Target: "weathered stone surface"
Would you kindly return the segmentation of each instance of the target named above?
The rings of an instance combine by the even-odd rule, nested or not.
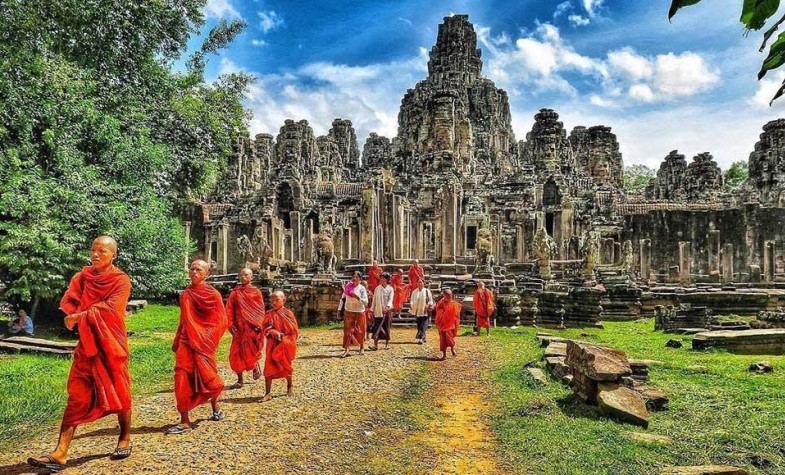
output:
[[[696,334],[692,343],[693,349],[701,350],[715,347],[722,348],[734,353],[745,354],[785,354],[785,329],[765,329],[761,330],[714,331]]]
[[[770,362],[766,361],[761,361],[759,362],[753,363],[749,366],[748,371],[761,374],[766,373],[770,373],[774,371],[774,369]]]
[[[566,357],[560,357],[545,357],[546,368],[551,375],[556,379],[560,380],[569,374],[569,367],[565,361]]]
[[[599,383],[598,388],[597,401],[601,411],[605,414],[633,424],[648,428],[649,418],[649,414],[643,399],[637,392],[616,383]]]
[[[683,344],[682,340],[675,339],[671,339],[666,342],[666,347],[677,349],[682,348]]]
[[[537,383],[542,384],[547,384],[547,379],[545,373],[541,369],[534,367],[530,367],[526,369],[530,375]]]
[[[567,342],[559,342],[555,341],[550,343],[546,348],[544,352],[544,356],[547,357],[557,356],[558,357],[567,357]]]
[[[683,466],[669,467],[661,471],[659,475],[748,475],[749,472],[743,469],[737,467],[721,465],[704,465],[700,466]]]
[[[595,381],[617,381],[624,376],[632,375],[632,369],[624,352],[617,349],[569,341],[567,345],[567,355],[566,362],[574,372],[580,372]]]
[[[647,409],[651,412],[656,412],[666,410],[668,409],[669,400],[666,394],[661,390],[647,386],[638,386],[633,389],[640,394],[644,401]]]

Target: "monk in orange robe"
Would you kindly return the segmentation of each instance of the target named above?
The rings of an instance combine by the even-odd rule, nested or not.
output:
[[[285,378],[287,382],[287,396],[293,395],[292,382],[292,374],[293,370],[292,363],[296,356],[297,340],[299,331],[297,321],[292,311],[284,306],[286,298],[283,292],[279,290],[274,292],[270,297],[272,309],[266,313],[263,325],[263,331],[267,340],[266,347],[266,356],[264,368],[265,384],[265,394],[261,402],[271,401],[272,380]]]
[[[460,317],[462,309],[461,304],[453,300],[452,290],[448,289],[443,289],[442,294],[442,298],[437,304],[435,310],[435,322],[439,333],[440,343],[440,350],[442,353],[442,360],[446,359],[446,349],[450,348],[452,355],[456,356],[455,347],[455,338],[460,327]]]
[[[490,319],[495,310],[493,292],[486,288],[484,282],[480,281],[473,297],[473,304],[475,312],[477,332],[479,333],[481,328],[486,328],[486,335],[489,335],[490,325]]]
[[[180,296],[180,323],[175,336],[172,349],[175,353],[174,390],[177,408],[180,415],[180,422],[166,430],[166,434],[180,434],[192,431],[192,425],[189,415],[190,411],[209,400],[213,409],[209,420],[220,421],[225,417],[218,405],[218,398],[224,388],[224,383],[218,372],[216,352],[221,339],[227,328],[227,319],[222,297],[218,291],[204,281],[209,273],[209,266],[204,260],[196,260],[190,265],[189,272],[191,283]]]
[[[409,281],[409,287],[408,291],[410,295],[418,286],[418,282],[421,280],[425,281],[424,274],[424,270],[422,266],[420,266],[418,259],[415,259],[411,265],[407,272]]]
[[[373,260],[371,266],[368,270],[367,275],[367,288],[371,294],[379,284],[383,270],[378,264],[376,260]]]
[[[262,324],[265,314],[264,300],[261,291],[252,285],[253,271],[247,267],[240,270],[239,277],[240,284],[233,289],[227,301],[226,311],[229,329],[233,337],[229,355],[230,368],[237,374],[238,379],[235,387],[243,386],[243,372],[252,371],[253,379],[257,380],[261,375],[259,363],[264,345],[264,336],[262,332]]]
[[[85,267],[72,278],[68,288],[60,303],[60,308],[66,315],[64,322],[69,331],[78,328],[79,337],[67,383],[68,398],[61,426],[58,444],[55,450],[48,455],[28,459],[29,465],[55,472],[63,470],[67,461],[67,454],[77,426],[96,420],[110,414],[118,414],[120,433],[117,446],[110,458],[117,460],[131,456],[130,431],[132,398],[129,368],[129,354],[126,329],[124,320],[127,302],[131,291],[130,277],[112,264],[117,255],[117,243],[112,237],[100,236],[93,241],[90,254],[91,265]]]
[[[390,283],[394,290],[393,307],[393,313],[400,315],[403,304],[409,300],[409,287],[404,283],[403,276],[403,269],[397,269],[393,274],[391,278]]]

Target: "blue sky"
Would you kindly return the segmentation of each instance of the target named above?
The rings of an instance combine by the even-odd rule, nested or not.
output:
[[[761,34],[744,35],[738,17],[742,0],[713,0],[682,10],[670,24],[666,17],[670,0],[555,0],[481,1],[359,1],[325,2],[258,0],[207,0],[205,31],[221,18],[243,18],[249,26],[230,48],[211,58],[207,75],[243,70],[258,77],[245,102],[254,113],[250,131],[276,133],[286,118],[308,119],[317,134],[325,134],[334,117],[352,119],[361,145],[371,130],[392,137],[396,134],[398,108],[405,90],[426,76],[427,52],[435,41],[437,28],[444,16],[457,13],[468,14],[478,33],[484,61],[484,74],[509,93],[516,137],[523,140],[539,107],[549,107],[558,111],[567,128],[600,124],[611,126],[619,138],[625,163],[642,163],[654,167],[674,148],[690,157],[708,150],[724,168],[734,160],[747,159],[764,122],[783,115],[784,99],[770,109],[767,104],[785,73],[775,73],[760,83],[754,77],[764,55],[757,52]]]

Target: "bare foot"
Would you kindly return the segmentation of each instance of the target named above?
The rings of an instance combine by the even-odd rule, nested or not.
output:
[[[453,357],[457,356],[456,351],[453,349],[451,349],[451,352]]]
[[[271,398],[271,394],[267,393],[269,394],[265,394],[261,400],[261,402],[266,402],[271,401],[272,397]]]
[[[349,356],[349,350],[347,349],[345,349],[341,355],[340,357],[343,358],[347,358],[345,357]]]
[[[258,364],[257,364],[253,370],[253,378],[254,380],[258,380],[261,376],[262,373],[260,368]]]
[[[287,392],[287,397],[292,397],[294,395],[294,391],[291,389],[290,388]]]

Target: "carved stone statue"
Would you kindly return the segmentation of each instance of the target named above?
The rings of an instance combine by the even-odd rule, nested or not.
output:
[[[316,264],[318,272],[334,273],[335,269],[335,265],[337,261],[337,257],[334,252],[334,246],[331,234],[328,230],[323,230],[317,237],[315,240],[315,250]]]
[[[630,240],[626,240],[623,245],[622,252],[622,270],[627,273],[631,275],[633,268],[634,259],[632,243]]]
[[[585,276],[593,276],[595,266],[598,264],[600,256],[600,238],[598,232],[588,231],[583,236],[581,248],[581,255],[584,261],[584,267],[583,271]]]
[[[236,241],[238,253],[240,256],[244,266],[246,262],[247,262],[252,260],[254,256],[253,249],[250,241],[247,235],[243,234],[238,237]]]
[[[494,264],[494,257],[492,254],[493,249],[492,234],[491,230],[482,227],[477,233],[476,250],[476,263],[475,272],[492,272],[492,268]]]
[[[273,250],[268,244],[265,235],[264,229],[259,225],[255,230],[252,243],[252,250],[260,270],[270,271],[270,260],[273,256]]]
[[[535,234],[533,242],[533,254],[537,262],[540,275],[543,279],[550,280],[552,277],[551,264],[551,260],[558,251],[555,241],[548,234],[544,228],[540,228]]]

